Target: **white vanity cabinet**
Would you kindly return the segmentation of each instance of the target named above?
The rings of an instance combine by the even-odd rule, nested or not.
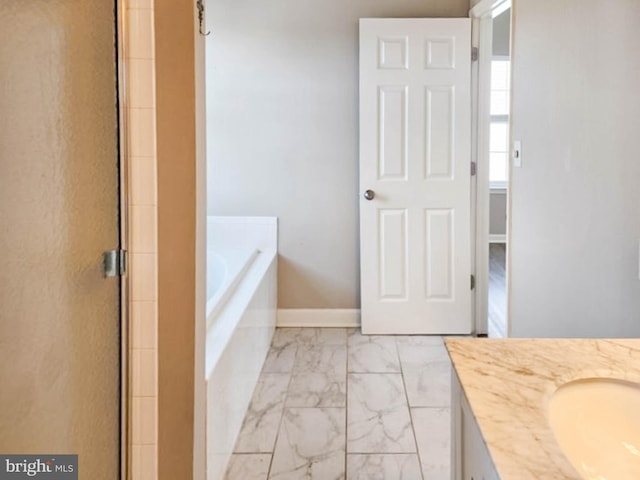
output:
[[[500,480],[477,424],[464,393],[460,386],[455,370],[453,370],[452,379],[452,480]]]

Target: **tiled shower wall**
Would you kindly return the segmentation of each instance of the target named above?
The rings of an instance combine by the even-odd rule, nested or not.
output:
[[[153,0],[120,0],[124,19],[124,43],[125,101],[126,127],[129,186],[129,219],[130,337],[130,381],[131,403],[130,429],[131,435],[131,480],[156,480],[157,476],[157,201],[155,103],[154,35]]]

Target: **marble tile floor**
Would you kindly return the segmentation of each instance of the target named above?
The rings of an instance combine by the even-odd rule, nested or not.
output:
[[[451,364],[441,336],[365,336],[355,329],[333,328],[278,328],[276,332],[226,474],[226,480],[292,480],[303,479],[326,480],[346,479],[351,480],[448,480],[450,476],[450,393]]]

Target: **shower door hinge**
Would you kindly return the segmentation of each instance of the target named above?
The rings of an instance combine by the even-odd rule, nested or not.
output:
[[[478,61],[479,52],[478,47],[471,47],[471,61],[473,62]]]
[[[471,290],[474,290],[475,288],[475,277],[472,273],[470,276],[470,286]]]
[[[470,168],[470,172],[471,176],[476,176],[477,172],[477,163],[475,162],[471,162]]]
[[[126,250],[110,250],[103,253],[103,274],[105,278],[108,277],[122,276],[126,274],[127,266],[127,254]]]

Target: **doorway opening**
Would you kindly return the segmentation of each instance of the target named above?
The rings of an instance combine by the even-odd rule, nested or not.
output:
[[[489,181],[489,246],[488,336],[498,338],[505,337],[507,333],[506,259],[507,247],[507,203],[509,184],[509,134],[510,94],[510,31],[511,9],[509,8],[492,19],[492,48],[490,94]]]
[[[477,48],[478,56],[474,71],[476,100],[476,127],[475,160],[477,164],[476,195],[476,206],[475,267],[477,283],[476,300],[476,334],[497,338],[507,337],[509,330],[508,307],[508,249],[510,153],[511,43],[511,0],[481,0],[470,12],[473,22],[473,45]]]

